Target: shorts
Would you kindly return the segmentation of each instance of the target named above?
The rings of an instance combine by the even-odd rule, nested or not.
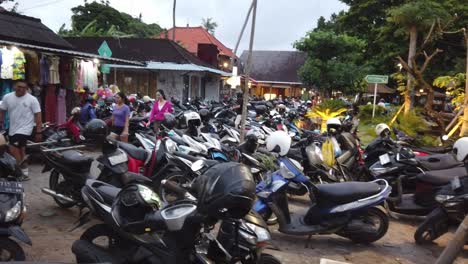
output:
[[[120,127],[114,126],[111,128],[111,132],[117,134],[117,135],[121,135],[124,129],[124,127]]]
[[[30,140],[31,136],[30,135],[18,134],[14,134],[16,135],[9,136],[9,144],[18,148],[24,147],[27,145],[27,141]]]

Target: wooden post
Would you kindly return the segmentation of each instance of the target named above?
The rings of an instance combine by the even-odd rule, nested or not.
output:
[[[117,69],[115,66],[114,71],[114,85],[117,85]]]
[[[445,129],[446,132],[448,132],[451,128],[454,124],[455,125],[458,120],[460,116],[463,112],[464,111],[464,107],[462,106],[459,110],[455,117],[452,120],[447,126]]]
[[[389,125],[390,126],[394,125],[392,124],[394,123],[401,112],[405,107],[405,104],[402,104],[402,105],[397,112],[390,122]]]
[[[239,45],[246,27],[248,21],[250,17],[250,15],[253,9],[254,2],[252,2],[251,6],[250,6],[246,17],[240,33],[237,41],[236,44],[235,48],[233,52],[234,55],[234,57],[237,52],[238,48]],[[232,60],[235,58],[231,58]]]
[[[253,0],[252,7],[253,5],[253,11],[251,31],[250,41],[249,46],[249,50],[246,69],[246,75],[244,88],[243,95],[243,107],[242,111],[241,122],[240,141],[242,142],[244,141],[245,133],[245,125],[247,113],[247,107],[249,96],[249,83],[250,75],[252,60],[252,52],[255,33],[256,14],[257,6],[257,0]]]
[[[463,248],[467,240],[468,236],[468,214],[459,226],[453,238],[449,242],[444,250],[435,263],[436,264],[449,264],[453,263],[456,258],[458,254]]]
[[[175,43],[176,23],[176,21],[175,23],[176,19],[175,17],[176,11],[176,0],[174,0],[173,3],[173,34],[172,39]]]

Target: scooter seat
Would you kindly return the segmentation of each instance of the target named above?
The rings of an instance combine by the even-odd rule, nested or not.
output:
[[[356,201],[357,200],[371,196],[380,192],[382,187],[379,184],[370,182],[342,182],[344,183],[321,184],[317,185],[318,195],[317,199],[320,204],[322,201],[326,203],[340,204],[344,204]]]
[[[424,173],[421,173],[417,175],[417,179],[420,181],[426,182],[431,184],[440,186],[448,184],[453,178],[457,177],[461,178],[462,177],[468,176],[468,172],[467,170],[464,166],[462,167],[457,167],[448,169],[428,171]]]
[[[287,153],[287,157],[288,157],[298,160],[302,160],[303,156],[302,158],[302,152],[300,148],[290,148],[289,152]]]
[[[151,184],[152,182],[152,180],[142,175],[130,172],[127,172],[122,175],[122,181],[123,185],[126,185],[132,183]]]
[[[95,186],[95,189],[98,194],[102,197],[105,203],[109,205],[112,204],[117,196],[121,189],[116,187],[112,185],[101,182],[99,182],[99,186]]]
[[[93,159],[89,157],[85,156],[81,153],[75,150],[70,150],[62,152],[63,161],[63,165],[77,171],[78,172],[84,172],[88,171],[93,161]]]
[[[125,151],[128,155],[135,159],[142,161],[146,161],[148,157],[148,153],[147,151],[143,149],[127,143],[121,142],[120,141],[118,147]]]
[[[462,165],[462,163],[457,160],[453,154],[432,154],[434,155],[416,157],[419,162],[425,169],[430,171],[435,170],[441,170],[456,167]]]

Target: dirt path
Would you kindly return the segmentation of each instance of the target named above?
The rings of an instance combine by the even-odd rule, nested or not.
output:
[[[324,258],[358,264],[373,264],[434,263],[436,258],[441,252],[453,234],[448,234],[437,240],[437,244],[423,247],[414,244],[413,236],[417,222],[399,221],[392,220],[387,236],[370,246],[354,244],[348,240],[337,236],[318,236],[312,237],[309,248],[305,248],[307,238],[283,235],[276,231],[276,226],[271,227],[274,243],[281,251],[271,251],[272,254],[281,259],[283,263],[303,263],[318,264],[320,258]],[[31,181],[25,183],[28,214],[23,227],[33,241],[33,247],[22,245],[26,249],[28,261],[41,261],[73,263],[75,258],[71,252],[71,246],[74,240],[78,238],[87,226],[78,229],[72,232],[68,232],[78,217],[78,212],[77,208],[67,209],[61,209],[56,206],[52,198],[41,193],[39,188],[48,186],[48,173],[41,174],[42,165],[31,165],[30,170]],[[468,263],[468,246],[455,263]],[[53,216],[41,216],[52,211]]]

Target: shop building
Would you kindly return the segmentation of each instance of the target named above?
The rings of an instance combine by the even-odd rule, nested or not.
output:
[[[108,65],[111,70],[106,76],[107,83],[116,83],[121,89],[127,93],[139,93],[148,95],[154,97],[157,89],[161,89],[165,91],[167,97],[173,97],[183,100],[190,98],[200,97],[211,100],[219,100],[220,96],[220,91],[224,84],[224,78],[230,75],[201,60],[178,44],[170,40],[166,39],[118,38],[92,37],[87,38],[81,37],[65,38],[71,44],[77,49],[84,52],[96,53],[101,45],[106,42],[112,52],[112,56],[129,60],[143,62],[145,66],[124,65],[112,64]]]
[[[63,123],[72,107],[79,105],[81,93],[86,86],[91,92],[96,91],[101,83],[100,72],[100,64],[104,62],[110,63],[143,66],[142,63],[114,58],[107,58],[94,54],[76,51],[72,45],[41,23],[39,19],[5,11],[0,8],[0,96],[2,97],[13,90],[13,83],[17,80],[25,80],[29,85],[32,94],[37,97],[41,105],[44,122]]]
[[[287,97],[298,97],[302,95],[304,86],[299,77],[298,74],[299,69],[303,66],[306,60],[306,53],[295,51],[263,51],[257,50],[252,52],[252,64],[250,74],[252,81],[250,81],[251,95],[263,97],[266,99],[273,99],[280,96]],[[244,70],[247,63],[248,51],[244,51],[239,59]]]

